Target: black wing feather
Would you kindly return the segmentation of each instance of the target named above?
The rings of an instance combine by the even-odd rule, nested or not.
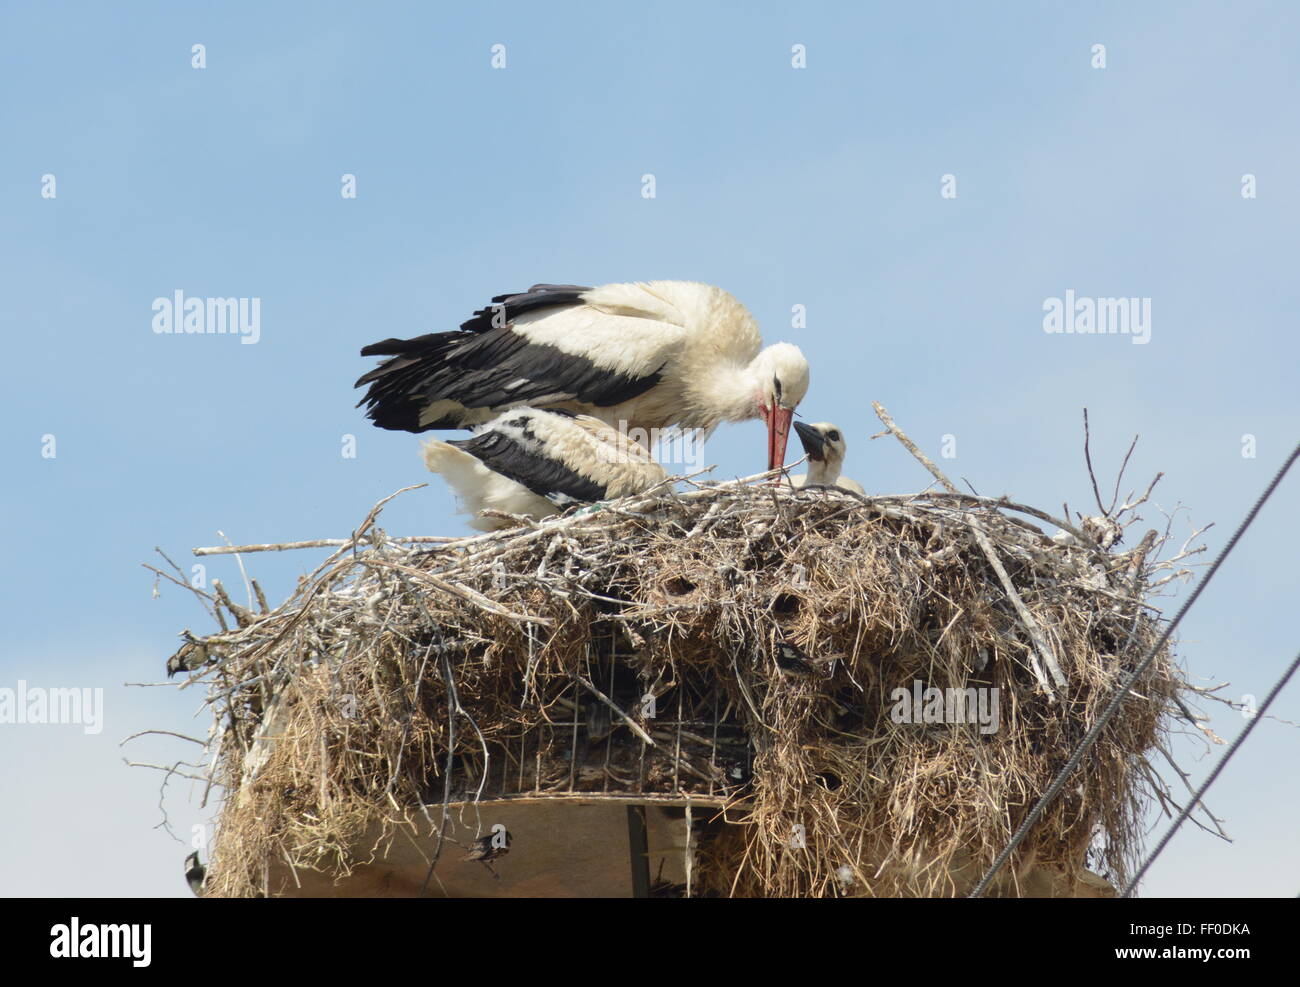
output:
[[[392,357],[360,378],[355,386],[370,385],[360,404],[378,427],[416,432],[465,426],[459,412],[423,425],[419,421],[422,410],[434,402],[448,399],[470,409],[494,409],[524,404],[542,406],[572,400],[600,407],[615,405],[644,393],[660,382],[663,368],[642,377],[610,372],[589,360],[529,341],[510,327],[514,318],[527,311],[578,304],[584,288],[567,285],[536,285],[527,293],[497,296],[494,302],[504,307],[507,326],[491,327],[492,307],[482,309],[458,331],[430,334],[406,340],[390,339],[364,347],[362,354]]]
[[[498,295],[492,299],[492,304],[476,311],[471,318],[461,324],[461,330],[478,332],[492,329],[493,316],[498,316],[498,327],[512,322],[521,314],[543,308],[557,306],[569,306],[580,303],[582,294],[592,288],[574,285],[535,284],[527,292]]]
[[[559,460],[538,454],[509,435],[495,429],[490,429],[463,440],[452,440],[449,444],[460,448],[481,461],[491,470],[519,483],[538,495],[553,501],[566,499],[587,502],[605,499],[606,488],[590,479],[575,472]],[[532,434],[527,430],[528,419],[520,418],[505,424],[524,428],[526,438]]]

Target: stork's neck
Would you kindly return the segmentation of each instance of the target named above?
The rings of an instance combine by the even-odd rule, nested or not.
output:
[[[810,460],[808,464],[808,475],[806,483],[810,485],[834,486],[840,475],[842,460],[829,458],[821,460]]]
[[[686,402],[704,427],[710,427],[720,422],[738,422],[758,417],[761,413],[759,396],[762,390],[758,369],[752,364],[739,364],[731,363],[700,374],[687,382]]]

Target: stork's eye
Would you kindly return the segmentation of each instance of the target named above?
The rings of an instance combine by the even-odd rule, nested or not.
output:
[[[840,433],[836,430],[832,430],[827,434],[827,438],[833,442],[838,442],[840,439]]]

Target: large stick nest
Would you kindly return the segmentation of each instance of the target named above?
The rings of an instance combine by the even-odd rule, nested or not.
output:
[[[279,607],[259,615],[236,607],[239,626],[188,643],[174,660],[207,682],[215,722],[213,779],[225,792],[207,894],[264,894],[268,861],[340,875],[380,850],[357,841],[375,823],[419,811],[436,824],[441,804],[522,794],[673,795],[724,800],[726,812],[700,835],[693,892],[740,895],[946,895],[965,892],[995,856],[1160,631],[1158,614],[1146,601],[1151,539],[1126,554],[1109,553],[1081,530],[1064,545],[1018,515],[1070,526],[1009,502],[952,494],[861,498],[841,490],[735,483],[627,500],[430,549],[388,541],[370,519]],[[1045,866],[1073,881],[1087,865],[1122,883],[1139,851],[1141,812],[1161,784],[1148,763],[1183,684],[1169,654],[1162,652],[1102,734],[1083,766],[1024,842],[996,893],[1023,893],[1016,876]],[[897,722],[899,689],[998,689],[998,727],[989,733],[978,723]]]

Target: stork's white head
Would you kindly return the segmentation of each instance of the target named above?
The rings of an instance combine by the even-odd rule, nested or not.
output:
[[[797,346],[783,342],[772,345],[760,352],[750,366],[751,378],[756,388],[754,398],[758,418],[762,417],[768,426],[768,469],[776,469],[784,464],[786,446],[794,410],[806,395],[809,386],[810,372],[808,362]]]

